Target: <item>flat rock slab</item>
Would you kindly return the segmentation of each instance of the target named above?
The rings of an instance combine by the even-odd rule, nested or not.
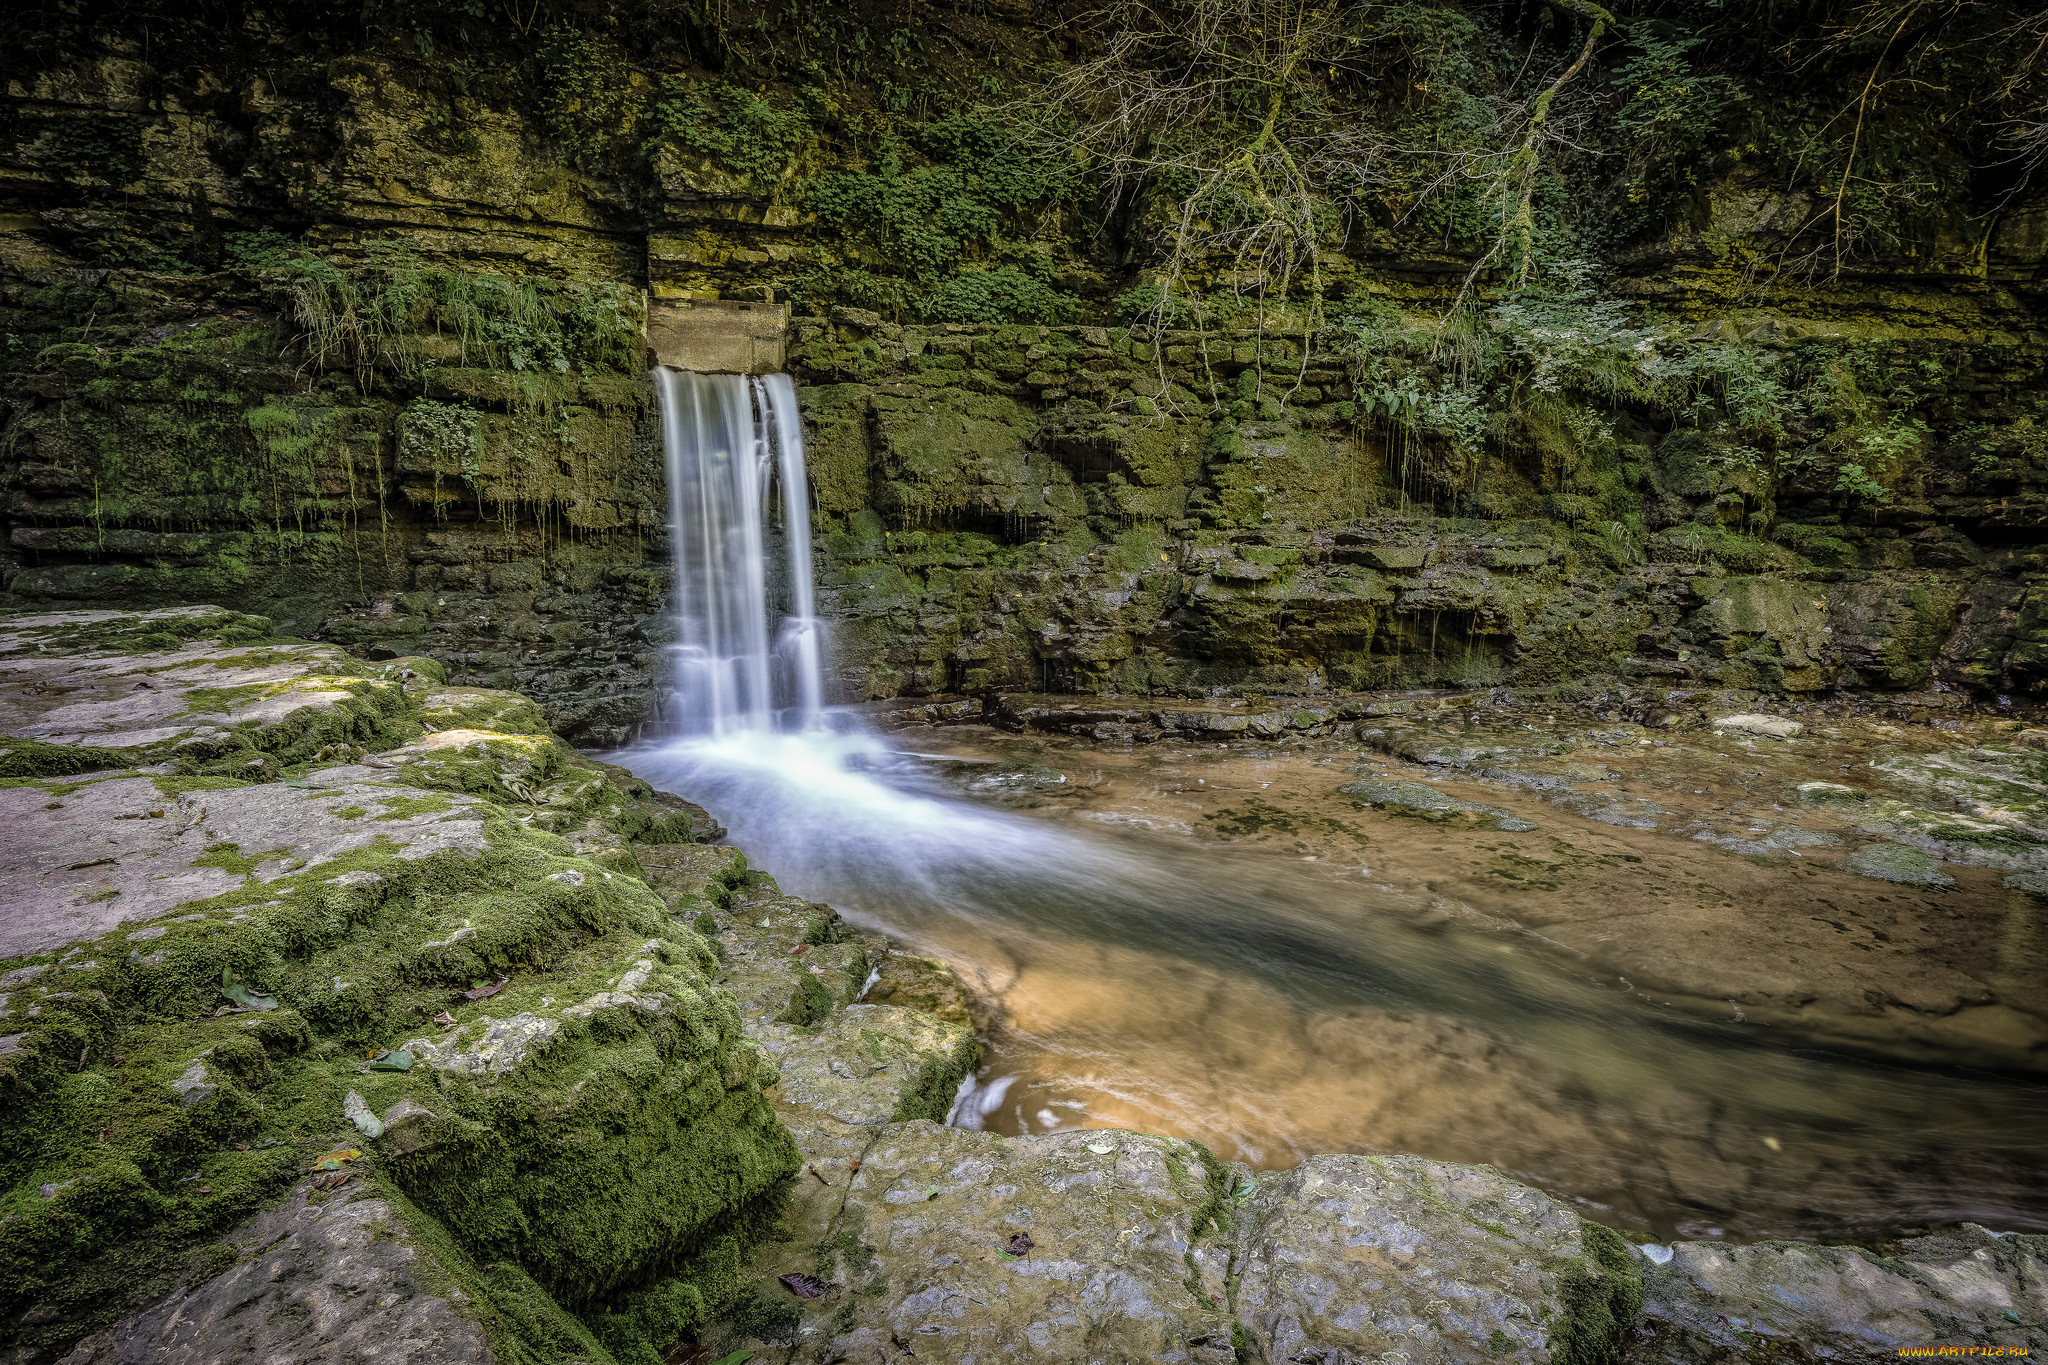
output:
[[[165,793],[151,775],[0,788],[0,824],[11,832],[0,848],[0,958],[39,953],[235,889],[251,877],[263,882],[382,842],[400,846],[400,858],[420,858],[451,849],[479,853],[485,846],[483,813],[476,798],[382,784],[370,769],[356,767],[313,774],[302,785],[270,784]]]
[[[847,1361],[1197,1362],[1230,1365],[1234,1360],[1227,1300],[1227,1249],[1219,1241],[1196,1242],[1215,1211],[1214,1185],[1194,1143],[1106,1129],[1010,1139],[915,1121],[879,1129],[849,1182],[842,1162],[832,1174],[840,1189],[820,1190],[810,1206],[827,1216],[823,1242],[837,1249],[825,1265],[804,1251],[782,1250],[788,1272],[821,1274],[829,1288],[818,1299],[801,1301],[803,1341],[822,1338],[816,1358]]]
[[[776,1063],[782,1077],[773,1097],[780,1112],[797,1105],[843,1124],[878,1125],[911,1117],[943,1118],[960,1078],[972,1070],[979,1056],[974,1036],[966,1028],[907,1008],[862,1004],[833,1011],[815,1031],[749,1020],[744,1027]]]
[[[1785,718],[1759,714],[1739,714],[1715,718],[1711,723],[1717,729],[1776,739],[1788,739],[1800,736],[1805,731],[1802,723]]]
[[[0,619],[0,732],[58,745],[145,749],[177,742],[201,747],[238,729],[260,732],[286,725],[295,730],[369,697],[372,705],[395,700],[405,687],[404,666],[369,665],[329,645],[278,643],[223,647],[217,640],[173,638],[216,622],[223,615],[214,609],[194,608],[142,613],[76,612]],[[134,631],[160,628],[166,648],[136,650]]]
[[[307,1203],[308,1186],[302,1183],[288,1203],[260,1214],[230,1239],[245,1258],[211,1280],[181,1291],[78,1342],[61,1365],[218,1365],[222,1362],[292,1362],[296,1365],[486,1365],[494,1359],[481,1328],[423,1282],[416,1254],[388,1202],[337,1196],[317,1205]]]
[[[1617,1269],[1604,1266],[1579,1215],[1553,1199],[1487,1168],[1452,1165],[1409,1156],[1322,1155],[1284,1174],[1267,1175],[1244,1207],[1238,1254],[1237,1314],[1263,1360],[1335,1362],[1400,1358],[1409,1363],[1558,1362],[1609,1358],[1634,1307],[1635,1266],[1617,1235],[1605,1250]]]
[[[1870,878],[1904,884],[1953,885],[1955,878],[1941,869],[1941,860],[1917,848],[1893,843],[1865,844],[1853,850],[1845,862],[1848,871]]]
[[[1895,1361],[1905,1349],[2025,1347],[2037,1355],[2048,1347],[2048,1237],[1993,1234],[1973,1224],[1958,1231],[1904,1242],[1901,1256],[1883,1257],[1861,1249],[1786,1242],[1731,1246],[1709,1243],[1678,1243],[1669,1262],[1646,1272],[1644,1324],[1630,1350],[1630,1360],[1695,1365],[1729,1359],[1776,1358],[1790,1347],[1818,1360]]]

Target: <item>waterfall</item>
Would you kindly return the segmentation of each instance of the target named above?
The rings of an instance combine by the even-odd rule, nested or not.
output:
[[[669,487],[669,517],[675,585],[672,603],[679,641],[674,647],[673,692],[662,710],[670,731],[721,736],[772,731],[780,715],[795,729],[814,729],[823,722],[822,629],[813,606],[806,475],[800,422],[791,380],[784,374],[755,377],[731,374],[699,374],[662,367],[652,373],[660,408]],[[771,485],[779,486],[785,578],[791,611],[771,635],[768,515]]]

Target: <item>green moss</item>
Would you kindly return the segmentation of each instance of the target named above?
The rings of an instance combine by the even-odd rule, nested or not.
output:
[[[416,1262],[427,1290],[445,1295],[459,1289],[469,1301],[464,1310],[482,1324],[491,1342],[494,1356],[508,1365],[560,1365],[579,1360],[602,1365],[607,1352],[587,1326],[558,1303],[514,1261],[479,1262],[451,1236],[445,1224],[422,1209],[388,1181],[377,1192],[392,1205],[410,1240],[427,1253]]]
[[[1560,1275],[1559,1294],[1564,1313],[1554,1330],[1552,1357],[1563,1365],[1614,1365],[1620,1358],[1624,1337],[1640,1313],[1643,1299],[1642,1271],[1639,1259],[1619,1233],[1603,1225],[1580,1220],[1585,1253],[1551,1268]]]
[[[979,1048],[972,1036],[964,1031],[958,1046],[948,1053],[930,1053],[922,1056],[916,1078],[902,1091],[891,1121],[903,1121],[922,1118],[937,1123],[944,1123],[962,1079],[973,1072],[979,1063]]]
[[[252,855],[243,855],[238,844],[228,843],[218,843],[208,846],[202,855],[193,859],[193,866],[217,868],[238,876],[251,876],[263,862],[287,857],[294,851],[288,848],[279,848]]]
[[[224,790],[244,787],[252,784],[243,779],[218,776],[176,776],[159,774],[151,777],[152,784],[161,795],[174,798],[189,792]]]
[[[444,797],[431,796],[425,797],[391,796],[378,798],[380,812],[375,818],[381,821],[408,820],[420,814],[444,811],[452,808],[450,802]],[[362,808],[353,808],[360,814]]]
[[[780,1226],[788,1198],[785,1185],[745,1204],[702,1236],[674,1273],[637,1292],[618,1298],[587,1314],[599,1337],[622,1365],[659,1365],[675,1347],[716,1317],[749,1310],[754,1288],[745,1276],[748,1248],[773,1236]]]
[[[0,778],[29,779],[67,776],[130,767],[143,760],[136,749],[111,749],[69,745],[55,745],[28,738],[0,736]]]
[[[187,688],[182,694],[187,714],[225,714],[272,695],[283,689],[282,684],[249,684],[230,688]]]
[[[800,965],[792,965],[794,984],[788,1005],[776,1017],[776,1021],[802,1028],[812,1026],[832,1012],[837,1003],[814,975]]]

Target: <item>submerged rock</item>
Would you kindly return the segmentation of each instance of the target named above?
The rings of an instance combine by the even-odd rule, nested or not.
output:
[[[1942,870],[1940,860],[1919,849],[1892,843],[1864,844],[1851,852],[1845,864],[1848,870],[1863,876],[1902,884],[1953,885],[1955,878]]]
[[[1711,724],[1718,729],[1777,739],[1791,739],[1804,733],[1804,724],[1790,719],[1759,714],[1738,714],[1713,719]]]
[[[1828,781],[1810,781],[1798,784],[1795,790],[1800,804],[1824,808],[1852,808],[1868,804],[1872,795],[1866,789]]]
[[[1340,794],[1351,796],[1367,806],[1390,814],[1436,822],[1455,822],[1507,832],[1527,832],[1539,828],[1536,824],[1499,808],[1457,799],[1425,783],[1393,780],[1361,780],[1337,788]]]

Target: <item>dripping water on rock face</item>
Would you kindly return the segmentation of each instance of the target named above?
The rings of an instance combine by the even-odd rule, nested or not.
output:
[[[662,367],[653,376],[659,402],[669,486],[669,521],[675,561],[673,691],[664,699],[654,733],[726,735],[767,732],[776,728],[815,729],[823,717],[822,632],[813,604],[809,517],[801,426],[789,376],[704,375]],[[788,610],[771,636],[771,491],[780,493],[782,572]]]

